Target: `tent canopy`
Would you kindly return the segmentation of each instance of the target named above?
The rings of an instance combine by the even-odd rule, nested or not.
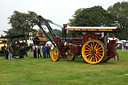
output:
[[[126,43],[128,43],[128,41],[123,42]]]

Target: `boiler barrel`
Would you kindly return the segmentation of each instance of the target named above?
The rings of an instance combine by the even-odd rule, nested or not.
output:
[[[44,46],[45,45],[47,41],[46,38],[42,37],[35,37],[33,41],[34,45],[42,46],[43,45]]]

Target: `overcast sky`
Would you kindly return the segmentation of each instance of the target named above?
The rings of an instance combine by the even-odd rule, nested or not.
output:
[[[11,28],[9,24],[8,25],[9,20],[8,17],[10,17],[13,13],[15,10],[20,12],[27,13],[29,11],[33,11],[37,13],[39,15],[41,15],[47,19],[49,19],[56,23],[60,24],[61,25],[62,25],[69,22],[69,19],[73,18],[72,17],[72,16],[77,9],[82,8],[87,8],[95,6],[101,6],[105,9],[106,9],[110,6],[117,2],[128,1],[128,0],[0,0],[0,35],[3,34],[2,30],[6,30]]]

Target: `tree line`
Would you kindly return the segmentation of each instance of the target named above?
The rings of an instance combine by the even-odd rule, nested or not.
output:
[[[83,8],[76,10],[74,14],[72,19],[68,19],[70,20],[69,25],[74,26],[106,26],[104,27],[109,26],[119,26],[117,27],[121,28],[122,32],[118,34],[120,35],[116,36],[118,35],[115,36],[119,38],[119,39],[123,39],[128,40],[128,7],[127,9],[128,5],[128,2],[116,2],[118,3],[113,4],[115,5],[109,6],[107,10],[103,9],[102,6],[96,6],[89,8]]]
[[[128,9],[128,2],[124,2],[124,1],[122,2],[118,2],[111,6],[109,6],[107,10],[103,9],[103,7],[101,6],[96,6],[89,8],[83,8],[77,9],[72,17],[72,19],[69,19],[69,23],[66,24],[69,24],[71,26],[106,26],[104,27],[111,26],[118,26],[122,31],[122,32],[118,34],[120,35],[115,37],[118,37],[120,39],[124,39],[128,40]],[[31,21],[36,20],[38,15],[34,12],[32,11],[28,11],[28,13],[22,13],[18,11],[14,11],[12,15],[7,19],[9,19],[9,23],[11,26],[11,28],[6,31],[4,31],[7,37],[7,35],[19,34],[27,32],[27,33],[32,32],[33,34],[33,36],[35,36],[37,31],[36,29],[33,29],[36,24],[31,22]],[[54,29],[53,29],[55,33],[59,36],[61,36],[62,32],[60,30]],[[48,35],[50,35],[49,33],[48,31]]]

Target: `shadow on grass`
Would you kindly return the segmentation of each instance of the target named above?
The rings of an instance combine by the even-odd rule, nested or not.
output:
[[[60,59],[60,62],[65,62],[66,61],[68,63],[78,63],[91,65],[114,65],[118,64],[114,61],[109,60],[109,61],[103,63],[95,64],[90,64],[86,62],[85,62],[83,58],[78,57],[76,58],[72,61],[69,61],[69,60],[65,58],[66,59]]]

